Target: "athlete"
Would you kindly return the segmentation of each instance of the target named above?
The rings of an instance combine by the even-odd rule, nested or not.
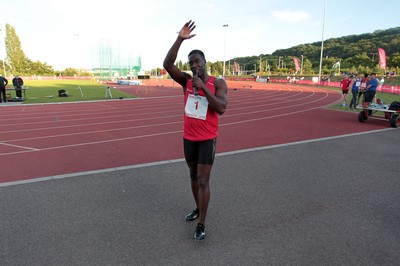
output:
[[[356,102],[357,106],[359,102],[362,95],[363,96],[364,94],[369,81],[368,79],[368,75],[369,74],[365,73],[363,78],[362,78],[360,87],[358,96],[357,103]]]
[[[347,106],[347,95],[349,90],[350,82],[351,84],[351,79],[350,79],[348,74],[346,73],[345,73],[341,82],[340,81],[340,85],[342,92],[343,98],[343,102],[342,106],[344,107]]]
[[[205,223],[210,196],[210,189],[209,185],[210,175],[214,160],[216,147],[216,141],[218,134],[218,115],[222,115],[225,112],[227,104],[227,86],[224,79],[218,79],[207,74],[206,67],[206,61],[204,53],[199,50],[194,50],[189,53],[188,58],[193,77],[182,71],[174,65],[180,47],[184,40],[190,39],[197,35],[192,33],[196,26],[194,22],[190,20],[180,30],[177,38],[168,52],[164,61],[164,67],[174,81],[180,84],[183,88],[185,109],[184,112],[184,130],[183,134],[184,150],[185,159],[190,173],[192,193],[196,204],[196,209],[186,215],[185,220],[192,221],[199,219],[193,237],[196,241],[205,239]]]
[[[353,105],[354,110],[358,110],[356,109],[357,103],[357,98],[361,84],[362,79],[360,73],[359,73],[352,79],[351,83],[349,87],[351,88],[352,92],[352,98],[349,107],[351,109]]]

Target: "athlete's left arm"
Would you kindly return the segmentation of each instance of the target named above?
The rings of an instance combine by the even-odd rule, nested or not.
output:
[[[226,111],[227,103],[227,89],[228,91],[227,85],[224,79],[215,79],[214,84],[216,91],[215,95],[211,93],[211,91],[205,86],[203,86],[203,90],[207,99],[209,103],[209,107],[213,109],[215,111],[220,115],[221,115]]]

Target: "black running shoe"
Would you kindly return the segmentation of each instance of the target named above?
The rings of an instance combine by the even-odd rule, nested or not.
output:
[[[205,236],[205,226],[202,224],[198,223],[197,225],[193,236],[194,240],[204,240]]]
[[[199,211],[197,208],[190,213],[185,216],[186,221],[192,221],[198,218],[199,216]]]

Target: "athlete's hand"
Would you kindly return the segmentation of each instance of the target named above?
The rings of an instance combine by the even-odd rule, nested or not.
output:
[[[203,90],[202,89],[204,85],[204,84],[201,79],[202,78],[197,77],[199,76],[194,76],[192,82],[193,87],[195,87],[199,90]]]
[[[189,39],[197,35],[195,34],[191,34],[192,32],[196,27],[195,22],[190,20],[189,22],[185,23],[185,24],[182,28],[179,33],[179,37],[183,39]]]

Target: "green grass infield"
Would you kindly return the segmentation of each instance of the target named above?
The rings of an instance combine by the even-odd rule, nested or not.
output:
[[[106,92],[107,84],[101,84],[97,82],[89,80],[24,80],[24,88],[28,88],[25,92],[26,97],[22,103],[26,104],[37,103],[52,103],[65,102],[88,101],[104,100],[108,99]],[[110,91],[113,99],[126,98],[134,98],[134,96],[119,90],[114,89],[110,85]],[[68,97],[59,97],[58,90],[65,90]],[[15,91],[10,91],[13,99],[15,97]]]

